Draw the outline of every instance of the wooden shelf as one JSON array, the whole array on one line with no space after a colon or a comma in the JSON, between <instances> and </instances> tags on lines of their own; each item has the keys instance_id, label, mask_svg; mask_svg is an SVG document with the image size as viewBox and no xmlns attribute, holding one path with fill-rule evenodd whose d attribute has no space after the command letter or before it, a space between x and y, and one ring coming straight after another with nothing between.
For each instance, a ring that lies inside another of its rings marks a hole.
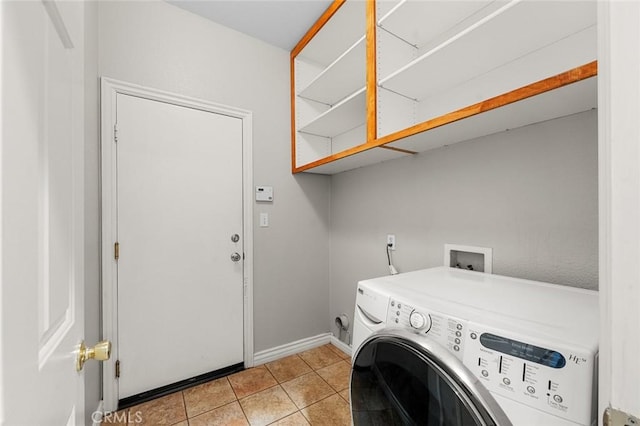
<instances>
[{"instance_id":1,"label":"wooden shelf","mask_svg":"<svg viewBox=\"0 0 640 426\"><path fill-rule=\"evenodd\" d=\"M390 149L385 149L382 147L367 148L352 155L335 155L321 161L313 163L302 168L298 171L305 171L310 173L330 175L365 166L395 159L407 156L410 154L399 151Z\"/></svg>"},{"instance_id":2,"label":"wooden shelf","mask_svg":"<svg viewBox=\"0 0 640 426\"><path fill-rule=\"evenodd\" d=\"M367 9L372 3L356 0L335 0L291 52L292 151L292 169L326 158L339 150L349 149L366 141L365 124L367 120L366 96L367 72Z\"/></svg>"},{"instance_id":3,"label":"wooden shelf","mask_svg":"<svg viewBox=\"0 0 640 426\"><path fill-rule=\"evenodd\" d=\"M298 96L326 104L330 105L334 105L344 98L345 94L349 94L353 93L365 85L366 76L365 37L363 36L341 56L332 63L305 87L298 92Z\"/></svg>"},{"instance_id":4,"label":"wooden shelf","mask_svg":"<svg viewBox=\"0 0 640 426\"><path fill-rule=\"evenodd\" d=\"M521 57L487 73L479 75L446 90L430 93L428 97L415 101L383 88L378 88L378 107L380 119L378 121L378 137L383 137L391 133L488 99L504 94L538 81L592 61L596 56L597 32L595 27L591 27L526 56ZM538 64L545 64L544 68Z\"/></svg>"},{"instance_id":5,"label":"wooden shelf","mask_svg":"<svg viewBox=\"0 0 640 426\"><path fill-rule=\"evenodd\" d=\"M307 172L325 174L332 174L448 145L531 124L578 113L597 108L597 61L531 84L516 90L444 115L368 143L322 158L298 168L294 172ZM380 148L390 148L389 152L380 152Z\"/></svg>"},{"instance_id":6,"label":"wooden shelf","mask_svg":"<svg viewBox=\"0 0 640 426\"><path fill-rule=\"evenodd\" d=\"M400 1L381 4L354 0L336 0L291 53L292 89L292 172L332 174L548 120L583 112L597 107L597 38L595 2L543 2L532 0L453 2Z\"/></svg>"},{"instance_id":7,"label":"wooden shelf","mask_svg":"<svg viewBox=\"0 0 640 426\"><path fill-rule=\"evenodd\" d=\"M386 145L392 147L423 152L432 149L524 126L595 109L598 105L597 86L597 76L582 81L499 107L484 111L479 105L480 113L467 116L457 120L455 114L436 119L421 125L429 130L414 129L405 133L406 137L400 132L394 135L390 135L389 139L400 138Z\"/></svg>"},{"instance_id":8,"label":"wooden shelf","mask_svg":"<svg viewBox=\"0 0 640 426\"><path fill-rule=\"evenodd\" d=\"M386 145L409 150L422 151L506 130L577 113L597 108L597 63L593 62L583 66L467 107L421 123L377 140L375 145Z\"/></svg>"},{"instance_id":9,"label":"wooden shelf","mask_svg":"<svg viewBox=\"0 0 640 426\"><path fill-rule=\"evenodd\" d=\"M517 59L531 54L595 25L595 3L557 2L544 2L544 8L539 7L540 3L532 2L510 2L434 47L430 48L415 60L379 81L380 86L415 100L422 100L436 93L461 84L477 76L491 72ZM594 51L596 46L587 46Z\"/></svg>"},{"instance_id":10,"label":"wooden shelf","mask_svg":"<svg viewBox=\"0 0 640 426\"><path fill-rule=\"evenodd\" d=\"M366 97L365 88L363 87L340 102L333 107L310 122L303 125L298 132L331 138L346 132L364 124L366 119Z\"/></svg>"}]
</instances>

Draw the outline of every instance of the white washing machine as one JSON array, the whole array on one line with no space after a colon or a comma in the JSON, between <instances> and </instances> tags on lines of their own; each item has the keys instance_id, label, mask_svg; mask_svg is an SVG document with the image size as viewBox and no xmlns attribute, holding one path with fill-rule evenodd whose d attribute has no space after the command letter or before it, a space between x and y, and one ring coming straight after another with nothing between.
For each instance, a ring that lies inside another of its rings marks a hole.
<instances>
[{"instance_id":1,"label":"white washing machine","mask_svg":"<svg viewBox=\"0 0 640 426\"><path fill-rule=\"evenodd\" d=\"M353 342L353 365L350 385L352 416L354 425L394 424L439 425L476 425L557 426L593 425L597 423L598 292L445 267L440 267L358 282L357 288Z\"/></svg>"}]
</instances>

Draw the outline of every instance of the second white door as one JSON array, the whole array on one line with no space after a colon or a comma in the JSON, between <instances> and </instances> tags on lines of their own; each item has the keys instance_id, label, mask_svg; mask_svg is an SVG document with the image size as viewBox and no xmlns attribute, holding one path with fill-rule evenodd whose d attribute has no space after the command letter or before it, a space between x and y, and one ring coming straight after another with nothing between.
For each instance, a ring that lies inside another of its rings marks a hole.
<instances>
[{"instance_id":1,"label":"second white door","mask_svg":"<svg viewBox=\"0 0 640 426\"><path fill-rule=\"evenodd\" d=\"M120 363L118 394L121 399L219 369L243 362L243 303L242 176L242 119L127 95L117 94L117 230L119 253L117 272L118 334L117 356Z\"/></svg>"}]
</instances>

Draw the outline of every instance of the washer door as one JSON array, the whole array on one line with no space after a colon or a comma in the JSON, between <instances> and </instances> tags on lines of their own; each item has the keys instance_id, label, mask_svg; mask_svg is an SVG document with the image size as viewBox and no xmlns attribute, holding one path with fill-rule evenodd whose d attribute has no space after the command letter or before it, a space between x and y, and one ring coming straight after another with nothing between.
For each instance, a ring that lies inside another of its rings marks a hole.
<instances>
[{"instance_id":1,"label":"washer door","mask_svg":"<svg viewBox=\"0 0 640 426\"><path fill-rule=\"evenodd\" d=\"M400 329L386 329L373 334L363 342L354 355L350 388L353 425L424 425L453 426L464 425L512 425L493 397L459 360L445 348L425 337Z\"/></svg>"}]
</instances>

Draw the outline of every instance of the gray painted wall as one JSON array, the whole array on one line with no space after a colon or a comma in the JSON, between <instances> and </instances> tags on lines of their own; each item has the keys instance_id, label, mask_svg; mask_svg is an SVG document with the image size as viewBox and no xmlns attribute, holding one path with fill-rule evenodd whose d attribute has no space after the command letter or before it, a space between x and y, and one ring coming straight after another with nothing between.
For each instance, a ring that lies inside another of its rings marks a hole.
<instances>
[{"instance_id":1,"label":"gray painted wall","mask_svg":"<svg viewBox=\"0 0 640 426\"><path fill-rule=\"evenodd\" d=\"M498 274L587 288L597 289L598 270L597 115L594 110L584 113L533 125L445 147L417 155L334 175L332 181L331 212L331 271L330 288L331 310L329 326L336 333L333 318L343 311L353 318L356 284L359 280L388 274L385 250L386 234L396 234L397 249L393 254L396 266L401 272L442 265L444 243L493 247L493 272Z\"/></svg>"},{"instance_id":2,"label":"gray painted wall","mask_svg":"<svg viewBox=\"0 0 640 426\"><path fill-rule=\"evenodd\" d=\"M98 2L98 75L250 110L253 114L254 184L273 186L275 202L254 206L254 318L255 352L267 349L297 340L327 332L326 321L329 311L329 225L330 177L315 175L292 176L290 171L289 53L285 51L211 22L161 1L142 2ZM101 311L97 303L98 285L95 258L98 212L96 195L98 178L96 139L89 135L87 152L87 200L86 223L91 229L87 236L88 259L86 308L88 335L97 335L97 315ZM91 410L99 384L87 379L87 410ZM270 216L270 228L258 228L259 212L267 212Z\"/></svg>"}]
</instances>

